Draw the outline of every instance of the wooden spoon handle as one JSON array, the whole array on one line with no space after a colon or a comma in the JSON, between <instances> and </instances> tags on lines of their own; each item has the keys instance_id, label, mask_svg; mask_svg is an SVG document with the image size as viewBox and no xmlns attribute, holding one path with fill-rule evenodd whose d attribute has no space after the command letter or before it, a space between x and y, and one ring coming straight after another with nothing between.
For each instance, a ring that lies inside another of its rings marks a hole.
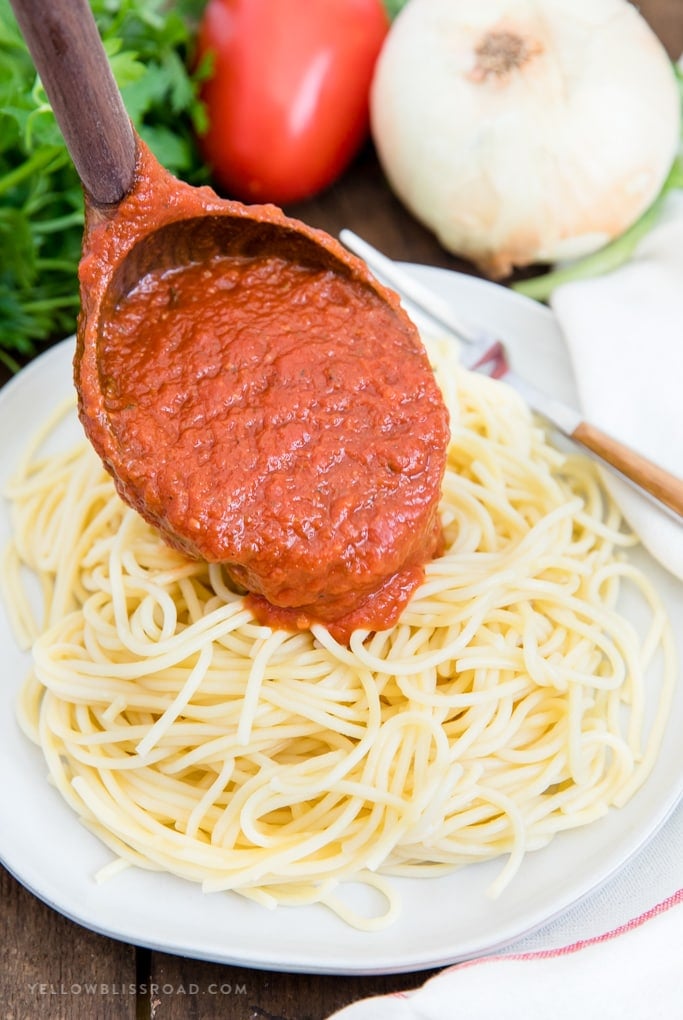
<instances>
[{"instance_id":1,"label":"wooden spoon handle","mask_svg":"<svg viewBox=\"0 0 683 1020\"><path fill-rule=\"evenodd\" d=\"M136 161L136 144L135 135L116 84L87 0L10 0L19 25L48 96L72 159L90 201L97 206L111 206L119 203L133 184Z\"/></svg>"},{"instance_id":2,"label":"wooden spoon handle","mask_svg":"<svg viewBox=\"0 0 683 1020\"><path fill-rule=\"evenodd\" d=\"M683 479L677 477L618 441L591 424L582 421L571 434L572 439L601 458L683 518Z\"/></svg>"}]
</instances>

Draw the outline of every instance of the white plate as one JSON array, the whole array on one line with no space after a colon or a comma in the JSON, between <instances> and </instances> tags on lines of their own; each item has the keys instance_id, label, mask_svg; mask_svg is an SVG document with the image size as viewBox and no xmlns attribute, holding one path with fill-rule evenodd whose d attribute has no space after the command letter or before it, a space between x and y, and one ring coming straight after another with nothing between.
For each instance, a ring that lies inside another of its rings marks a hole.
<instances>
[{"instance_id":1,"label":"white plate","mask_svg":"<svg viewBox=\"0 0 683 1020\"><path fill-rule=\"evenodd\" d=\"M182 955L264 969L353 974L387 973L431 968L484 953L540 926L600 885L640 849L671 812L683 793L679 735L683 730L683 687L677 691L661 754L647 785L626 807L589 827L560 835L548 847L528 856L514 881L497 901L488 900L485 890L499 871L500 861L467 867L447 878L400 881L403 915L390 929L371 934L351 930L322 907L265 909L231 894L204 895L196 885L166 875L131 869L99 886L92 877L110 858L109 851L84 829L48 782L41 754L22 735L15 720L14 697L28 666L28 657L17 650L2 609L0 613L0 648L3 662L0 713L0 858L17 879L58 911L89 928L112 937ZM575 398L569 361L550 311L502 288L465 276L423 267L411 267L416 274L453 299L463 314L500 332L509 343L517 368L549 391L570 401ZM0 486L11 472L27 440L45 414L70 392L72 343L67 341L42 355L0 392ZM683 618L683 586L643 554L640 560L657 585L673 618ZM0 544L4 545L10 532L5 505L0 508ZM678 634L680 653L683 659L683 634Z\"/></svg>"}]
</instances>

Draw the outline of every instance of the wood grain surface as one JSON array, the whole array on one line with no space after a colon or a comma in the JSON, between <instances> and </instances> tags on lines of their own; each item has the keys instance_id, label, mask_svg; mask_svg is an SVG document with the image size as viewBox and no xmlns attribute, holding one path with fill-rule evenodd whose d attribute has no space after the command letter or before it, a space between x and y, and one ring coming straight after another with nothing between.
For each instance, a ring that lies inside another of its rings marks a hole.
<instances>
[{"instance_id":1,"label":"wood grain surface","mask_svg":"<svg viewBox=\"0 0 683 1020\"><path fill-rule=\"evenodd\" d=\"M60 915L22 888L12 876L0 867L0 1020L110 1020L149 1020L214 1020L323 1020L335 1010L362 997L407 989L422 984L428 973L371 977L303 975L261 971L213 964L126 945L87 930ZM372 148L369 144L341 180L323 195L285 211L336 235L344 227L350 228L394 258L466 271L470 268L441 249L432 236L405 212L386 186ZM640 9L675 58L683 51L683 0L641 0ZM61 855L69 850L60 846L54 851ZM0 824L11 825L11 819L3 818Z\"/></svg>"}]
</instances>

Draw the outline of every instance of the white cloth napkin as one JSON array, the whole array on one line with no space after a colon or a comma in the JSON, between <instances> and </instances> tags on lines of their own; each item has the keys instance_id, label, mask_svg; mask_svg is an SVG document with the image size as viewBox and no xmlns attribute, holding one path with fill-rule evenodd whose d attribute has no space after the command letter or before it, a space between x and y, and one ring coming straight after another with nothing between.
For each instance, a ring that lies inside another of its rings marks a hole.
<instances>
[{"instance_id":1,"label":"white cloth napkin","mask_svg":"<svg viewBox=\"0 0 683 1020\"><path fill-rule=\"evenodd\" d=\"M334 1015L340 1020L503 1020L641 1020L680 1018L683 1013L683 971L680 940L683 933L683 889L677 895L619 931L608 934L593 942L576 944L559 951L476 960L442 972L416 992L371 999L349 1007Z\"/></svg>"},{"instance_id":2,"label":"white cloth napkin","mask_svg":"<svg viewBox=\"0 0 683 1020\"><path fill-rule=\"evenodd\" d=\"M661 222L642 240L632 261L607 275L558 287L552 297L552 306L564 335L574 367L581 408L586 419L614 435L679 477L683 477L683 195L674 192L669 198ZM605 472L605 481L630 524L652 555L679 577L683 578L683 525L664 514L610 472Z\"/></svg>"},{"instance_id":3,"label":"white cloth napkin","mask_svg":"<svg viewBox=\"0 0 683 1020\"><path fill-rule=\"evenodd\" d=\"M336 1012L330 1020L579 1020L676 1020L683 1017L683 804L648 844L616 877L554 922L492 956L450 967L413 991L362 1000ZM605 276L564 286L553 294L552 305L569 347L584 417L641 451L675 474L683 477L683 196L671 196L660 224L644 239L631 262ZM683 580L683 527L606 471L605 480L628 520L652 555Z\"/></svg>"}]
</instances>

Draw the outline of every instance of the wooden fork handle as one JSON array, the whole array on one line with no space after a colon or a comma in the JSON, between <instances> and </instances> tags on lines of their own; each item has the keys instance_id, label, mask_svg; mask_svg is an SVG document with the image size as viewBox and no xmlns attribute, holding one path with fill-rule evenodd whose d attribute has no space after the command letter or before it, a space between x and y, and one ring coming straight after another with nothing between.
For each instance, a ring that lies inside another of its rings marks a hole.
<instances>
[{"instance_id":1,"label":"wooden fork handle","mask_svg":"<svg viewBox=\"0 0 683 1020\"><path fill-rule=\"evenodd\" d=\"M672 474L653 462L589 423L581 422L570 435L573 440L596 455L653 496L675 513L683 518L683 479Z\"/></svg>"}]
</instances>

